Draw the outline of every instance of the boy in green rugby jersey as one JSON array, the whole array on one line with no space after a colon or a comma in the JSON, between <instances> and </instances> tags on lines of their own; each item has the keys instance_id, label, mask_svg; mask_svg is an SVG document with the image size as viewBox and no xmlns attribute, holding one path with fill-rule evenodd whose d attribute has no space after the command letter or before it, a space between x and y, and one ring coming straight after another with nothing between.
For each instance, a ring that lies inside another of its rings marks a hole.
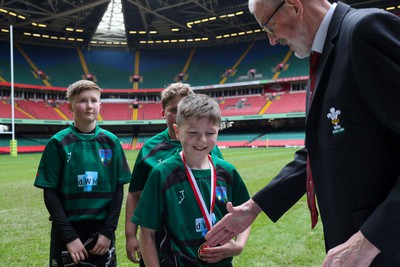
<instances>
[{"instance_id":1,"label":"boy in green rugby jersey","mask_svg":"<svg viewBox=\"0 0 400 267\"><path fill-rule=\"evenodd\" d=\"M235 167L226 161L210 153L215 147L221 120L219 105L212 99L204 95L194 94L183 98L178 105L176 120L174 127L176 135L182 144L182 151L177 153L153 167L132 219L134 223L141 226L140 243L141 250L146 266L214 266L223 267L232 266L232 257L241 253L247 240L250 231L250 227L223 246L207 247L203 245L205 241L204 237L208 230L227 213L225 206L227 202L244 203L250 198L245 185ZM164 228L166 236L162 243L161 249L157 248L156 232Z\"/></svg>"},{"instance_id":2,"label":"boy in green rugby jersey","mask_svg":"<svg viewBox=\"0 0 400 267\"><path fill-rule=\"evenodd\" d=\"M43 153L34 185L44 190L44 202L49 212L52 223L51 232L50 257L50 266L63 266L69 264L76 266L116 266L115 235L123 199L123 185L130 181L130 170L119 139L113 134L97 126L96 120L100 110L100 98L101 90L94 82L82 80L74 83L68 87L67 92L68 106L74 114L74 124L52 136Z\"/></svg>"},{"instance_id":3,"label":"boy in green rugby jersey","mask_svg":"<svg viewBox=\"0 0 400 267\"><path fill-rule=\"evenodd\" d=\"M158 134L146 141L137 156L133 170L126 203L126 220L125 225L126 247L127 255L130 260L135 263L140 263L140 266L144 266L140 251L139 244L137 237L137 225L131 221L133 215L150 172L154 166L173 155L182 149L181 144L177 139L173 125L176 121L176 114L178 104L182 98L188 95L194 94L189 84L177 82L171 84L161 92L162 114L167 124L167 129ZM217 146L211 152L221 158L223 157ZM157 233L157 239L160 243L165 234L161 231Z\"/></svg>"}]
</instances>

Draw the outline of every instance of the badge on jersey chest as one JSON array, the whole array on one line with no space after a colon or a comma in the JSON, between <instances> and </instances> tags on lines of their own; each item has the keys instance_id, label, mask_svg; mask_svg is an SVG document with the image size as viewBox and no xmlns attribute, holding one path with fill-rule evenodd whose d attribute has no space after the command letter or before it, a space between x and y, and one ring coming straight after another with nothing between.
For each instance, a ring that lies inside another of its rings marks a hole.
<instances>
[{"instance_id":1,"label":"badge on jersey chest","mask_svg":"<svg viewBox=\"0 0 400 267\"><path fill-rule=\"evenodd\" d=\"M112 149L99 149L99 154L101 161L103 165L109 165L109 164L111 161L113 154L113 153Z\"/></svg>"},{"instance_id":2,"label":"badge on jersey chest","mask_svg":"<svg viewBox=\"0 0 400 267\"><path fill-rule=\"evenodd\" d=\"M225 186L217 186L216 189L216 197L218 201L218 202L223 204L227 203L228 199L227 194L227 190Z\"/></svg>"}]
</instances>

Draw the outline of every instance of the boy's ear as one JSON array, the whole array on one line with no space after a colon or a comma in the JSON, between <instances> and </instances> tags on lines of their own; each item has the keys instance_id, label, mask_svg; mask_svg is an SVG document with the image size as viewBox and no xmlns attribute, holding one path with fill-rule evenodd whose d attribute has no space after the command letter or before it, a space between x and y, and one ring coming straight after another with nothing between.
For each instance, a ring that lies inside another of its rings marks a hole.
<instances>
[{"instance_id":1,"label":"boy's ear","mask_svg":"<svg viewBox=\"0 0 400 267\"><path fill-rule=\"evenodd\" d=\"M161 112L163 118L165 119L165 110L163 108Z\"/></svg>"},{"instance_id":2,"label":"boy's ear","mask_svg":"<svg viewBox=\"0 0 400 267\"><path fill-rule=\"evenodd\" d=\"M72 106L71 102L68 102L67 105L68 109L72 112L73 112L72 107Z\"/></svg>"},{"instance_id":3,"label":"boy's ear","mask_svg":"<svg viewBox=\"0 0 400 267\"><path fill-rule=\"evenodd\" d=\"M179 130L177 124L174 123L173 126L175 133L177 138L179 139Z\"/></svg>"}]
</instances>

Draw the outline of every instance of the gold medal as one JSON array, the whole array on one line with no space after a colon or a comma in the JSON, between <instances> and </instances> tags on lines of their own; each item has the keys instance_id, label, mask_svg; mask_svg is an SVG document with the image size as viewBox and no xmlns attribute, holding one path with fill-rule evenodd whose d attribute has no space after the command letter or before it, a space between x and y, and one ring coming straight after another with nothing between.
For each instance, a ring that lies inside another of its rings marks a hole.
<instances>
[{"instance_id":1,"label":"gold medal","mask_svg":"<svg viewBox=\"0 0 400 267\"><path fill-rule=\"evenodd\" d=\"M208 248L210 246L207 246L203 243L198 249L198 258L201 260L203 260L200 255L203 251L204 253L204 248Z\"/></svg>"}]
</instances>

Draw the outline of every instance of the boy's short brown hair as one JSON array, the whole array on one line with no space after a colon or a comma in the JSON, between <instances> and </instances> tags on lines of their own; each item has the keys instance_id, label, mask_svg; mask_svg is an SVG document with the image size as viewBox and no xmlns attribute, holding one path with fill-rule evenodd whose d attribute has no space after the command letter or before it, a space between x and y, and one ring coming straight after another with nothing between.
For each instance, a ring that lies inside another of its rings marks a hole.
<instances>
[{"instance_id":1,"label":"boy's short brown hair","mask_svg":"<svg viewBox=\"0 0 400 267\"><path fill-rule=\"evenodd\" d=\"M165 111L165 109L169 101L173 99L178 96L180 97L184 97L191 94L195 94L194 93L190 87L190 85L186 83L176 82L178 83L172 83L161 92L161 97L162 107Z\"/></svg>"},{"instance_id":2,"label":"boy's short brown hair","mask_svg":"<svg viewBox=\"0 0 400 267\"><path fill-rule=\"evenodd\" d=\"M96 83L92 82L94 81L84 80L79 80L72 84L67 88L66 96L69 101L71 100L71 98L75 96L80 94L82 91L89 90L95 90L99 91L100 94L102 90Z\"/></svg>"},{"instance_id":3,"label":"boy's short brown hair","mask_svg":"<svg viewBox=\"0 0 400 267\"><path fill-rule=\"evenodd\" d=\"M198 121L202 119L207 118L211 122L216 125L220 125L221 121L221 113L220 108L217 102L212 98L206 95L202 94L193 94L182 98L178 105L178 109L176 118L176 122L178 126L185 124L185 122L192 118L196 119Z\"/></svg>"}]
</instances>

